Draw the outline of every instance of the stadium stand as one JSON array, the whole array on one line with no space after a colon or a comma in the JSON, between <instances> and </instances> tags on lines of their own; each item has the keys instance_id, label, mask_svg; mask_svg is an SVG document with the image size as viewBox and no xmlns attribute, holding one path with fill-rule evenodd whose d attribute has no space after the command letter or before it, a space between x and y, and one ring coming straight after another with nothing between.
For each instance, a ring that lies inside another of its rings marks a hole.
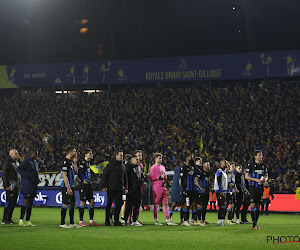
<instances>
[{"instance_id":1,"label":"stadium stand","mask_svg":"<svg viewBox=\"0 0 300 250\"><path fill-rule=\"evenodd\" d=\"M299 166L300 146L299 129L300 125L299 99L300 83L287 83L273 79L272 81L256 84L245 83L212 85L208 83L190 83L154 88L124 88L92 94L66 95L54 95L50 97L21 98L20 91L15 91L0 98L1 139L0 144L0 163L4 160L10 148L16 147L21 155L25 155L26 149L32 147L38 148L40 157L44 162L40 164L40 171L45 172L58 170L63 156L64 148L68 145L92 148L95 154L94 164L98 164L109 159L115 149L122 148L125 153L138 149L143 150L143 163L147 173L151 164L151 155L155 152L162 152L164 156L164 164L168 170L173 170L187 154L194 153L202 156L210 161L214 173L218 167L220 159L224 158L239 163L246 167L255 149L259 148L265 153L264 162L268 165L270 177L274 180L275 193L294 193L299 184L300 176Z\"/></svg>"}]
</instances>

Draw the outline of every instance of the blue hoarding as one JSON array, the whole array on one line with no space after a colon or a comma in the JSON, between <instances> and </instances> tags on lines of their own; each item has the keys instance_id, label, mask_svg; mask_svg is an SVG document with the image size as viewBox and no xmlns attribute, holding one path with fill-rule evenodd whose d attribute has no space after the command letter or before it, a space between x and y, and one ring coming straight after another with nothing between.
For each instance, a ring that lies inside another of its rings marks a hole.
<instances>
[{"instance_id":1,"label":"blue hoarding","mask_svg":"<svg viewBox=\"0 0 300 250\"><path fill-rule=\"evenodd\" d=\"M61 206L62 204L62 198L61 191L59 190L38 190L37 196L35 197L34 201L34 205L51 206ZM95 191L94 190L93 195L94 195L95 207L106 207L107 203L107 192ZM6 201L6 193L3 189L0 192L0 204L4 204ZM79 192L75 191L76 203L78 207L80 205ZM23 204L23 196L21 193L18 198L18 200L17 204Z\"/></svg>"},{"instance_id":2,"label":"blue hoarding","mask_svg":"<svg viewBox=\"0 0 300 250\"><path fill-rule=\"evenodd\" d=\"M162 58L141 59L102 61L72 62L68 63L57 63L24 65L8 65L0 66L0 88L33 87L76 86L110 84L134 83L167 82L197 80L238 79L300 76L300 50L292 51L275 51L235 54L211 55L193 56Z\"/></svg>"}]
</instances>

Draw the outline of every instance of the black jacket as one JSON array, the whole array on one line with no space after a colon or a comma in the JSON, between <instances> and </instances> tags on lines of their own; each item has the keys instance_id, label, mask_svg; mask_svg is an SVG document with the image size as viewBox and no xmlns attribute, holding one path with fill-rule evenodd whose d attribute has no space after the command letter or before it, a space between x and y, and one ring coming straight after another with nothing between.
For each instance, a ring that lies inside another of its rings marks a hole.
<instances>
[{"instance_id":1,"label":"black jacket","mask_svg":"<svg viewBox=\"0 0 300 250\"><path fill-rule=\"evenodd\" d=\"M40 181L39 179L37 162L32 158L28 155L23 162L17 167L17 171L21 176L21 181L20 192L23 194L31 194L35 195L37 190L37 187Z\"/></svg>"},{"instance_id":2,"label":"black jacket","mask_svg":"<svg viewBox=\"0 0 300 250\"><path fill-rule=\"evenodd\" d=\"M108 164L104 170L102 176L100 186L102 188L106 188L109 190L122 191L124 187L128 189L128 183L127 174L125 168L125 167L122 162L115 160L117 159L112 159Z\"/></svg>"},{"instance_id":3,"label":"black jacket","mask_svg":"<svg viewBox=\"0 0 300 250\"><path fill-rule=\"evenodd\" d=\"M143 177L144 179L144 176L141 170L140 166L136 165L132 164L134 163L128 162L130 163L126 164L126 170L128 178L128 189L131 190L141 190L142 180Z\"/></svg>"},{"instance_id":4,"label":"black jacket","mask_svg":"<svg viewBox=\"0 0 300 250\"><path fill-rule=\"evenodd\" d=\"M16 168L19 164L17 160L15 160L10 157L8 157L5 161L2 166L2 173L3 185L4 189L12 185L16 185L19 189L21 179L19 174L16 172Z\"/></svg>"}]
</instances>

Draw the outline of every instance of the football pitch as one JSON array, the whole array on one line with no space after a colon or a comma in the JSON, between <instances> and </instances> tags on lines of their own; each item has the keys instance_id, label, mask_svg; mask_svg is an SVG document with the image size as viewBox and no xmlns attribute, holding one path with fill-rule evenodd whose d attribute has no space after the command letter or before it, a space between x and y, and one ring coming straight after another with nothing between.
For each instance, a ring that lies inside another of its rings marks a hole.
<instances>
[{"instance_id":1,"label":"football pitch","mask_svg":"<svg viewBox=\"0 0 300 250\"><path fill-rule=\"evenodd\" d=\"M289 241L300 241L300 219L299 215L282 214L271 214L268 216L260 216L258 224L262 230L252 230L252 224L220 227L216 226L217 213L207 213L207 221L213 223L204 227L198 226L184 227L186 226L166 226L163 213L160 211L158 217L163 226L155 226L153 223L153 213L149 211L142 211L140 215L140 221L146 224L144 227L135 227L131 226L125 227L103 226L104 222L105 212L103 209L95 209L95 221L102 225L98 227L91 227L64 229L59 228L60 218L60 208L37 208L33 207L31 222L37 225L36 227L22 227L17 224L13 225L0 225L0 238L1 240L0 249L109 249L211 249L276 249L280 248L296 249L300 249L300 242L272 244L275 243ZM16 208L14 212L13 219L15 222L19 222L20 208ZM179 213L175 212L172 218L175 222L179 222ZM75 211L75 222L78 223L78 208ZM85 222L88 223L88 211L86 208L85 213ZM0 215L2 216L4 207L0 207ZM248 213L248 221L251 221L251 217ZM69 219L67 214L66 221L68 223Z\"/></svg>"}]
</instances>

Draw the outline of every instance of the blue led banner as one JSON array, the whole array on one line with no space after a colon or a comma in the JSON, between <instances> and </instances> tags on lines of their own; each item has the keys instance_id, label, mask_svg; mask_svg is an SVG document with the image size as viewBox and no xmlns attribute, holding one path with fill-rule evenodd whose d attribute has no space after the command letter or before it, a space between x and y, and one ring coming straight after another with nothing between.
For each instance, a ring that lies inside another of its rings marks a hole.
<instances>
[{"instance_id":1,"label":"blue led banner","mask_svg":"<svg viewBox=\"0 0 300 250\"><path fill-rule=\"evenodd\" d=\"M61 191L59 190L38 190L37 196L35 197L34 201L34 205L51 206L61 206L62 204L62 198ZM107 192L95 191L93 193L95 203L95 207L106 207L107 203ZM0 204L4 204L6 201L6 192L2 190L0 190ZM80 205L79 192L75 191L76 203L78 207ZM17 204L23 204L23 196L21 193L18 198L18 200Z\"/></svg>"},{"instance_id":2,"label":"blue led banner","mask_svg":"<svg viewBox=\"0 0 300 250\"><path fill-rule=\"evenodd\" d=\"M0 66L0 88L33 87L76 86L110 84L163 82L186 81L192 80L241 79L273 77L281 77L300 76L300 50L293 51L283 51L263 52L236 54L210 55L178 57L142 59L104 61L97 61L70 63L57 63L26 65L8 65Z\"/></svg>"}]
</instances>

